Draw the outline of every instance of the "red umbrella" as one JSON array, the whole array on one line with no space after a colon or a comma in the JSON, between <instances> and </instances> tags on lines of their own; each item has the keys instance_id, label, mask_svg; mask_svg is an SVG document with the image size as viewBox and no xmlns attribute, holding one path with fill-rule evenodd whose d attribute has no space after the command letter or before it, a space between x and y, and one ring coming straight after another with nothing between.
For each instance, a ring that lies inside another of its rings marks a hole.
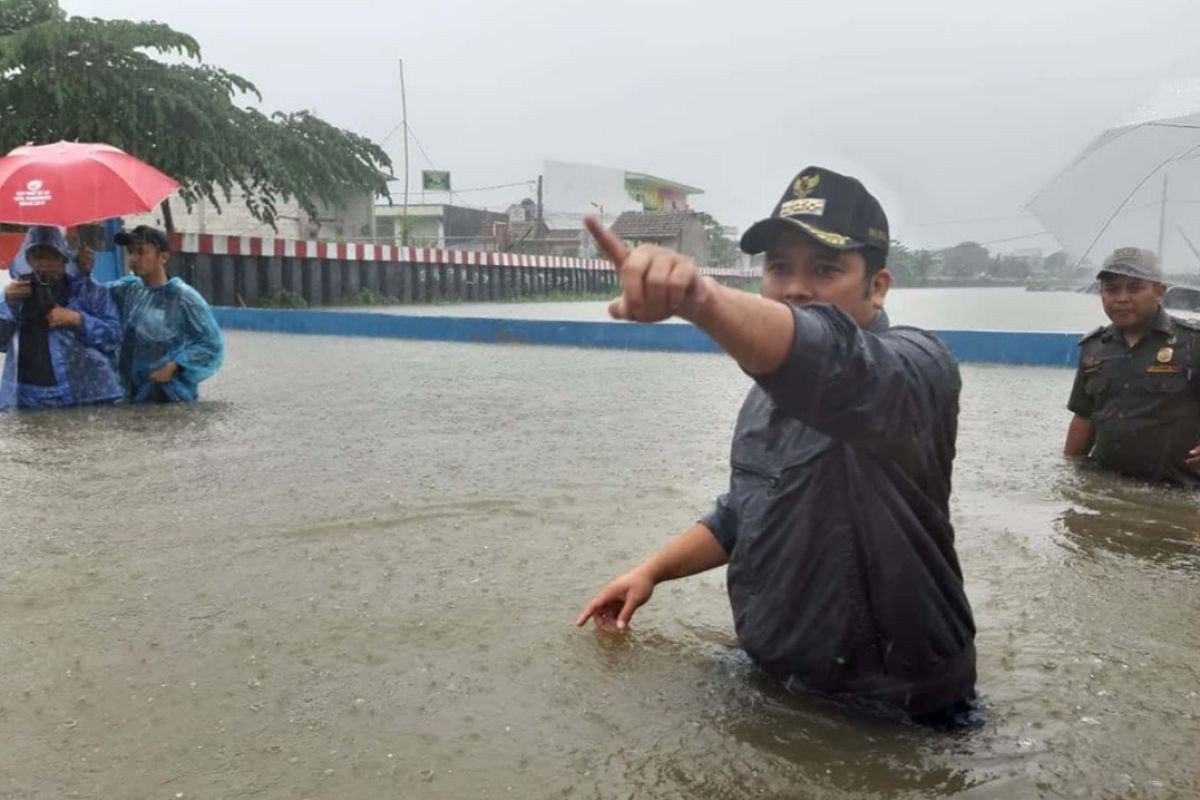
<instances>
[{"instance_id":1,"label":"red umbrella","mask_svg":"<svg viewBox=\"0 0 1200 800\"><path fill-rule=\"evenodd\" d=\"M0 222L27 225L41 224L67 227L135 213L151 211L167 197L179 189L177 182L145 163L110 145L94 143L73 143L64 141L49 145L17 147L0 160Z\"/></svg>"}]
</instances>

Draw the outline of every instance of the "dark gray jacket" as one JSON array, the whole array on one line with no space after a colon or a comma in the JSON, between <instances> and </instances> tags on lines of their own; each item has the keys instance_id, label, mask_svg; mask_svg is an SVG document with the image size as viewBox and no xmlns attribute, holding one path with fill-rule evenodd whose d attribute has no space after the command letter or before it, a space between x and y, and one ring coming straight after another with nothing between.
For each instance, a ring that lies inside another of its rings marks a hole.
<instances>
[{"instance_id":1,"label":"dark gray jacket","mask_svg":"<svg viewBox=\"0 0 1200 800\"><path fill-rule=\"evenodd\" d=\"M795 309L796 343L786 362L773 374L758 377L741 410L732 444L730 488L704 520L730 555L727 581L737 632L742 646L765 670L814 691L886 703L918 716L972 696L975 679L974 624L955 550L948 506L955 446L960 380L956 363L944 343L923 330L889 326L883 311L866 331L834 306L816 305Z\"/></svg>"}]
</instances>

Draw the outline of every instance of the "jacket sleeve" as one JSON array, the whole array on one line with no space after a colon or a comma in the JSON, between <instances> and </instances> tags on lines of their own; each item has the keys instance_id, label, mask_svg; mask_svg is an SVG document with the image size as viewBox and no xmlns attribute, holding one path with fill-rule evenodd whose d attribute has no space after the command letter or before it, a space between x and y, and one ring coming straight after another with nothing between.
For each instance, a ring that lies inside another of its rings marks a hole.
<instances>
[{"instance_id":1,"label":"jacket sleeve","mask_svg":"<svg viewBox=\"0 0 1200 800\"><path fill-rule=\"evenodd\" d=\"M183 328L179 346L168 356L192 384L197 384L215 374L223 363L224 351L223 336L206 302L192 291L186 291L181 297Z\"/></svg>"},{"instance_id":2,"label":"jacket sleeve","mask_svg":"<svg viewBox=\"0 0 1200 800\"><path fill-rule=\"evenodd\" d=\"M704 525L712 532L727 554L732 554L737 538L737 521L735 512L729 503L729 493L717 497L713 510L698 521Z\"/></svg>"},{"instance_id":3,"label":"jacket sleeve","mask_svg":"<svg viewBox=\"0 0 1200 800\"><path fill-rule=\"evenodd\" d=\"M1094 400L1086 390L1087 377L1081 362L1077 368L1071 392L1068 401L1067 408L1074 414L1084 418L1090 418L1094 412Z\"/></svg>"},{"instance_id":4,"label":"jacket sleeve","mask_svg":"<svg viewBox=\"0 0 1200 800\"><path fill-rule=\"evenodd\" d=\"M125 300L130 286L139 280L131 276L126 276L110 282L104 283L97 281L93 278L89 278L89 283L93 286L102 288L106 290L120 312L124 312Z\"/></svg>"},{"instance_id":5,"label":"jacket sleeve","mask_svg":"<svg viewBox=\"0 0 1200 800\"><path fill-rule=\"evenodd\" d=\"M19 320L17 313L4 297L0 294L0 352L7 353L12 339L19 327Z\"/></svg>"},{"instance_id":6,"label":"jacket sleeve","mask_svg":"<svg viewBox=\"0 0 1200 800\"><path fill-rule=\"evenodd\" d=\"M119 348L121 333L119 311L108 291L102 286L90 282L83 285L74 305L76 310L83 318L83 324L75 330L76 336L84 345L106 354L114 353Z\"/></svg>"},{"instance_id":7,"label":"jacket sleeve","mask_svg":"<svg viewBox=\"0 0 1200 800\"><path fill-rule=\"evenodd\" d=\"M825 304L794 308L795 336L792 352L774 373L753 377L780 409L825 434L890 458L911 450L915 444L930 434L946 415L956 415L960 382L957 365L947 346L930 333L910 328L892 328L878 334L864 330L842 310Z\"/></svg>"}]
</instances>

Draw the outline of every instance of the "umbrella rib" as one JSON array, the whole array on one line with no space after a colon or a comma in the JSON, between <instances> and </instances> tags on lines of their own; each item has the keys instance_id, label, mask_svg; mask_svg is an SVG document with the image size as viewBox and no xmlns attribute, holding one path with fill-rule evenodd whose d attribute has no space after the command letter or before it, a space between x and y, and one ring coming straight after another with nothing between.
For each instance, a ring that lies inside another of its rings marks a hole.
<instances>
[{"instance_id":1,"label":"umbrella rib","mask_svg":"<svg viewBox=\"0 0 1200 800\"><path fill-rule=\"evenodd\" d=\"M1176 123L1148 122L1149 123L1142 123L1147 126L1154 127L1170 128L1181 129L1196 130L1200 129L1200 125L1188 125Z\"/></svg>"},{"instance_id":2,"label":"umbrella rib","mask_svg":"<svg viewBox=\"0 0 1200 800\"><path fill-rule=\"evenodd\" d=\"M1176 155L1167 158L1152 170L1139 182L1133 188L1105 221L1087 248L1075 264L1075 268L1079 267L1114 220L1139 190L1155 175L1174 161L1181 160L1192 153L1200 149L1200 143L1187 148Z\"/></svg>"},{"instance_id":3,"label":"umbrella rib","mask_svg":"<svg viewBox=\"0 0 1200 800\"><path fill-rule=\"evenodd\" d=\"M1088 146L1068 164L1061 169L1027 202L1022 206L1022 210L1029 210L1041 197L1049 187L1054 185L1057 181L1093 154L1097 142L1104 138L1108 131L1106 131L1099 136L1091 140ZM1119 139L1142 127L1150 125L1152 123L1139 123L1126 126L1108 141L1104 143L1103 147L1107 147Z\"/></svg>"}]
</instances>

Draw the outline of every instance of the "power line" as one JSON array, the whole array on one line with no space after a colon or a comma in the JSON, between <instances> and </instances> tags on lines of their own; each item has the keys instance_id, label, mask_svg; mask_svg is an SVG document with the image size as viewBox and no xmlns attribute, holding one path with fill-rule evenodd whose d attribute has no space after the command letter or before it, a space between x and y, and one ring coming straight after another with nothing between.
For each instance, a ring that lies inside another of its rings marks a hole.
<instances>
[{"instance_id":1,"label":"power line","mask_svg":"<svg viewBox=\"0 0 1200 800\"><path fill-rule=\"evenodd\" d=\"M378 143L381 146L387 142L400 128L404 127L405 123L401 121L394 126Z\"/></svg>"},{"instance_id":2,"label":"power line","mask_svg":"<svg viewBox=\"0 0 1200 800\"><path fill-rule=\"evenodd\" d=\"M1028 215L1022 214L1011 214L1009 215L938 221L931 221L905 224L905 227L932 227L985 222L1003 221L1028 218Z\"/></svg>"},{"instance_id":3,"label":"power line","mask_svg":"<svg viewBox=\"0 0 1200 800\"><path fill-rule=\"evenodd\" d=\"M384 144L402 128L406 128L407 134L416 144L421 154L430 168L436 169L436 167L427 154L411 126L402 121L394 126L383 138L379 140L378 144L382 146Z\"/></svg>"},{"instance_id":4,"label":"power line","mask_svg":"<svg viewBox=\"0 0 1200 800\"><path fill-rule=\"evenodd\" d=\"M496 190L517 187L531 187L536 185L536 180L530 179L516 182L494 185L461 189L454 189L452 194L457 194Z\"/></svg>"},{"instance_id":5,"label":"power line","mask_svg":"<svg viewBox=\"0 0 1200 800\"><path fill-rule=\"evenodd\" d=\"M411 126L411 125L406 126L408 133L416 144L421 154L430 168L435 169L437 168L427 154Z\"/></svg>"},{"instance_id":6,"label":"power line","mask_svg":"<svg viewBox=\"0 0 1200 800\"><path fill-rule=\"evenodd\" d=\"M530 187L536 184L536 180L526 180L524 181L496 185L463 189L455 189L454 194L468 193L501 189L516 187Z\"/></svg>"},{"instance_id":7,"label":"power line","mask_svg":"<svg viewBox=\"0 0 1200 800\"><path fill-rule=\"evenodd\" d=\"M977 244L984 245L998 244L1043 236L1053 236L1048 230L1038 232L1015 236L980 242Z\"/></svg>"}]
</instances>

